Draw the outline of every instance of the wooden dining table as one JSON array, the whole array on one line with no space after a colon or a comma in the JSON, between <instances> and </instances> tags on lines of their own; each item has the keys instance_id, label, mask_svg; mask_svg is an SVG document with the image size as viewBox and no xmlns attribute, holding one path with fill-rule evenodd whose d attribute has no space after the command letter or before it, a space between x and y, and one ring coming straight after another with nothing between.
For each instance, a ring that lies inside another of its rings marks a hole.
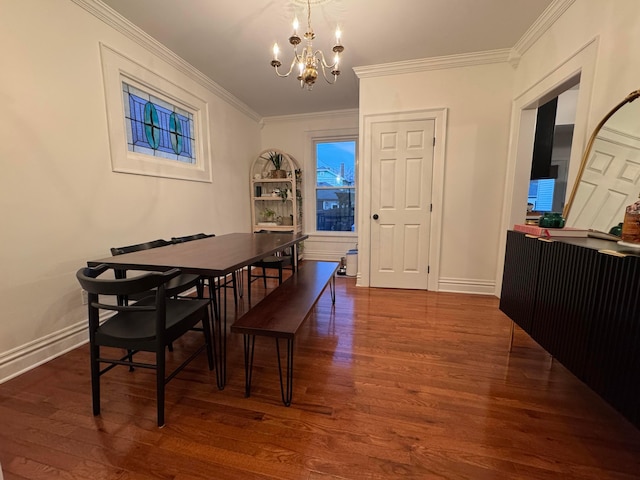
<instances>
[{"instance_id":1,"label":"wooden dining table","mask_svg":"<svg viewBox=\"0 0 640 480\"><path fill-rule=\"evenodd\" d=\"M298 259L297 252L298 244L309 237L307 235L296 233L230 233L171 245L88 261L87 265L91 267L103 264L116 269L128 270L163 271L178 268L183 273L192 273L208 278L210 282L238 271L256 262L283 250L292 248L294 261ZM221 296L218 289L218 302L212 302L212 309L214 313L214 343L216 347L216 377L218 389L223 389L226 382L227 304L226 295ZM212 301L215 294L212 287L209 292Z\"/></svg>"}]
</instances>

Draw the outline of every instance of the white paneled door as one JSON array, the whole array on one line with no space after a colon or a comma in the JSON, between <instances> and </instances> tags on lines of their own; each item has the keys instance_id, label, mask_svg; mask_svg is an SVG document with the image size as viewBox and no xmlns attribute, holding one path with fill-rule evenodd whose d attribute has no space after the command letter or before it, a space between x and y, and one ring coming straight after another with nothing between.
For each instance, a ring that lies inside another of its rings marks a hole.
<instances>
[{"instance_id":1,"label":"white paneled door","mask_svg":"<svg viewBox=\"0 0 640 480\"><path fill-rule=\"evenodd\" d=\"M574 227L587 228L608 232L611 227L623 220L626 206L636 201L640 185L640 139L619 131L603 128L594 142L581 177L579 186L567 219L567 223Z\"/></svg>"},{"instance_id":2,"label":"white paneled door","mask_svg":"<svg viewBox=\"0 0 640 480\"><path fill-rule=\"evenodd\" d=\"M408 120L374 123L371 130L372 174L370 283L372 287L427 289L428 280L430 217L435 120Z\"/></svg>"}]
</instances>

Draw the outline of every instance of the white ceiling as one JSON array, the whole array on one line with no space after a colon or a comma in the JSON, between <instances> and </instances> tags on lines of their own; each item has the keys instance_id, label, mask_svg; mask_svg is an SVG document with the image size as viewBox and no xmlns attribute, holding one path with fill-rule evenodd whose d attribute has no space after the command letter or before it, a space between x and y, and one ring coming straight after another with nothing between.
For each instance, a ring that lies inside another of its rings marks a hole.
<instances>
[{"instance_id":1,"label":"white ceiling","mask_svg":"<svg viewBox=\"0 0 640 480\"><path fill-rule=\"evenodd\" d=\"M311 0L311 24L316 36L314 47L330 54L336 25L340 26L345 49L341 63L342 74L334 86L319 78L311 92L301 89L295 77L277 78L270 65L272 44L277 41L281 49L280 58L287 67L292 57L288 39L292 31L292 19L296 13L302 27L306 27L306 0L149 0L102 0L109 6L181 57L262 116L280 115L358 108L358 80L352 68L410 60L509 48L513 47L553 0Z\"/></svg>"}]
</instances>

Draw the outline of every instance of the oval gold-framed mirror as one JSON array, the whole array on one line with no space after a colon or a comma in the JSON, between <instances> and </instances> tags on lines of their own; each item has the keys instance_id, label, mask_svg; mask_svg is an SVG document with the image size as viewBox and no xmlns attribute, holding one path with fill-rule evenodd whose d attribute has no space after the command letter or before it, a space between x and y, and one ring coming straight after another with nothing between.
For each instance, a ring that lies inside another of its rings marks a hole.
<instances>
[{"instance_id":1,"label":"oval gold-framed mirror","mask_svg":"<svg viewBox=\"0 0 640 480\"><path fill-rule=\"evenodd\" d=\"M623 221L625 207L637 200L640 194L640 102L634 102L640 95L640 90L634 90L610 110L594 129L581 160L581 164L572 190L563 211L567 226L607 232L614 226Z\"/></svg>"}]
</instances>

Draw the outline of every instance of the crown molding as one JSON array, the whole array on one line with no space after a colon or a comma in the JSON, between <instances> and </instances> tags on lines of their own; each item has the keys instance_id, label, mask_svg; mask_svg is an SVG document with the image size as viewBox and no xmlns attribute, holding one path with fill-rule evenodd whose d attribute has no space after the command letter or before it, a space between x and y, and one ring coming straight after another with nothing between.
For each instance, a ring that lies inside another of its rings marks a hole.
<instances>
[{"instance_id":1,"label":"crown molding","mask_svg":"<svg viewBox=\"0 0 640 480\"><path fill-rule=\"evenodd\" d=\"M139 45L163 60L231 105L257 122L260 121L261 116L211 79L162 44L120 15L100 0L70 0L80 7Z\"/></svg>"},{"instance_id":2,"label":"crown molding","mask_svg":"<svg viewBox=\"0 0 640 480\"><path fill-rule=\"evenodd\" d=\"M354 67L353 70L359 78L376 77L380 76L422 72L432 70L437 70L470 66L507 62L510 54L510 49L499 49L495 50L421 59L358 67Z\"/></svg>"},{"instance_id":3,"label":"crown molding","mask_svg":"<svg viewBox=\"0 0 640 480\"><path fill-rule=\"evenodd\" d=\"M576 0L556 0L550 4L540 16L529 28L516 44L512 48L512 50L509 62L513 64L512 61L516 61L516 66L519 59L562 15Z\"/></svg>"},{"instance_id":4,"label":"crown molding","mask_svg":"<svg viewBox=\"0 0 640 480\"><path fill-rule=\"evenodd\" d=\"M562 15L576 0L554 0L512 48L463 54L422 59L367 66L354 67L354 71L359 78L374 77L418 72L504 62L508 62L513 68L517 67L521 57Z\"/></svg>"},{"instance_id":5,"label":"crown molding","mask_svg":"<svg viewBox=\"0 0 640 480\"><path fill-rule=\"evenodd\" d=\"M295 120L303 121L308 120L316 120L324 118L334 119L338 117L358 116L359 110L357 109L346 109L342 110L338 110L318 112L297 114L274 116L263 117L262 122L264 123Z\"/></svg>"}]
</instances>

